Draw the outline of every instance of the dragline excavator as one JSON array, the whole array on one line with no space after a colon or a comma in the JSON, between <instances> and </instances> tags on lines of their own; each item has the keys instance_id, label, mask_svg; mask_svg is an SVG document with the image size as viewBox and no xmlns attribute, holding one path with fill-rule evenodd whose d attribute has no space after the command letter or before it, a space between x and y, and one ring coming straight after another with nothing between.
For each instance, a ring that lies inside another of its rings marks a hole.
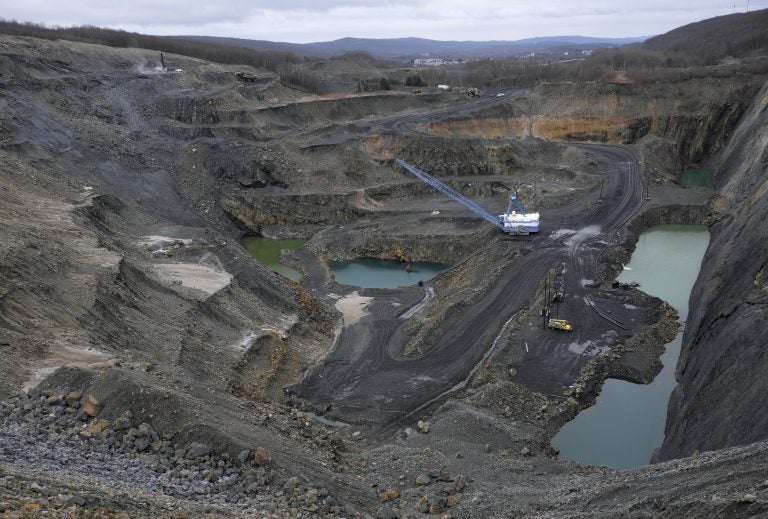
<instances>
[{"instance_id":1,"label":"dragline excavator","mask_svg":"<svg viewBox=\"0 0 768 519\"><path fill-rule=\"evenodd\" d=\"M407 162L397 158L396 163L418 179L434 189L457 202L474 214L487 221L510 235L522 236L531 234L539 231L539 213L527 213L519 199L517 191L512 193L507 211L503 214L496 216L489 213L477 204L438 179Z\"/></svg>"}]
</instances>

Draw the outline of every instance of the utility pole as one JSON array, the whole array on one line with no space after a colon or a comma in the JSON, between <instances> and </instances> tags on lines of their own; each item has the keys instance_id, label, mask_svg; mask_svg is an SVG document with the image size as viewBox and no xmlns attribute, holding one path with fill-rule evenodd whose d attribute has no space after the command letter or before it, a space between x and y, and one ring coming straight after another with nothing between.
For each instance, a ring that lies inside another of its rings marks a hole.
<instances>
[{"instance_id":1,"label":"utility pole","mask_svg":"<svg viewBox=\"0 0 768 519\"><path fill-rule=\"evenodd\" d=\"M544 295L544 303L542 311L543 321L543 328L547 327L546 326L547 313L548 303L548 286L549 276L548 271L545 278Z\"/></svg>"}]
</instances>

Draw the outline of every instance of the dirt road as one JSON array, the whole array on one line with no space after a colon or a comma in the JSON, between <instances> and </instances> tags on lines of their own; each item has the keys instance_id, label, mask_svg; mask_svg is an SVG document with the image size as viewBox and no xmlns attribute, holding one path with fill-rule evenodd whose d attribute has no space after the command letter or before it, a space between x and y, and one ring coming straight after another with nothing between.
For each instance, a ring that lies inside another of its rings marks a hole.
<instances>
[{"instance_id":1,"label":"dirt road","mask_svg":"<svg viewBox=\"0 0 768 519\"><path fill-rule=\"evenodd\" d=\"M523 241L504 239L495 240L484 254L487 258L511 257L501 275L481 298L452 307L443 322L425 336L428 352L419 358L405 357L402 352L411 337L408 320L401 317L409 314L389 303L392 296L380 295L369 308L370 314L343 329L333 351L323 363L312 370L294 390L297 395L320 407L330 405L345 419L387 429L412 421L429 404L437 403L454 389L459 389L493 344L497 344L513 317L528 309L536 291L549 269L554 265L565 263L567 302L562 305L570 318L578 322L580 332L571 336L541 329L539 318L531 318L536 324L524 332L535 346L519 359L517 365L522 384L538 391L557 394L574 380L587 358L569 351L568 345L576 336L579 341L605 341L612 344L627 331L602 317L591 306L620 315L603 297L600 290L584 287L597 279L595 265L608 240L638 209L642 202L642 187L638 163L632 152L621 146L581 146L609 163L612 171L603 190L603 201L597 204L595 193L585 209L583 200L543 217L542 232ZM402 124L391 121L387 124L397 130ZM416 122L418 116L408 118L408 123Z\"/></svg>"}]
</instances>

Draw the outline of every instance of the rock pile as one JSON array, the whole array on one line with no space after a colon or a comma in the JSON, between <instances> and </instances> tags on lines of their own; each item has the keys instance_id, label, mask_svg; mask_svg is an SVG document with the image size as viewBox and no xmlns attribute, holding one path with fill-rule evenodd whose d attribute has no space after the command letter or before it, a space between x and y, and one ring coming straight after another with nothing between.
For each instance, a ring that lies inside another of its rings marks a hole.
<instances>
[{"instance_id":1,"label":"rock pile","mask_svg":"<svg viewBox=\"0 0 768 519\"><path fill-rule=\"evenodd\" d=\"M41 392L33 389L0 404L0 464L26 469L52 471L75 477L94 477L111 484L239 510L256 508L267 511L297 511L330 515L341 512L337 503L327 492L300 484L297 478L290 478L285 485L276 484L271 467L271 455L267 449L258 446L253 453L245 449L234 460L226 453L217 453L206 444L196 442L182 446L175 443L173 436L160 434L149 423L137 423L129 410L110 421L101 417L103 405L92 395L84 395L78 391ZM44 509L68 506L73 503L52 501L47 497L54 492L41 488L35 502Z\"/></svg>"},{"instance_id":2,"label":"rock pile","mask_svg":"<svg viewBox=\"0 0 768 519\"><path fill-rule=\"evenodd\" d=\"M402 492L394 485L388 487L378 493L379 500L382 504L376 513L379 518L392 518L399 517L397 510L399 510L403 517L410 516L407 512L411 511L444 517L450 517L452 508L460 504L461 500L459 494L463 492L467 486L467 482L463 475L450 476L447 470L443 469L438 473L418 474L415 479L416 487L407 489Z\"/></svg>"}]
</instances>

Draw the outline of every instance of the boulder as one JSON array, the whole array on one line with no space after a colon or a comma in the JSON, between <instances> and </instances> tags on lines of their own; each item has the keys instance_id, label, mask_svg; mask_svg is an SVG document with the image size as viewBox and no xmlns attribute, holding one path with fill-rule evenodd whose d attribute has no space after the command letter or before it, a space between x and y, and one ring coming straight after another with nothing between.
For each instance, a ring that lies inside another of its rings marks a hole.
<instances>
[{"instance_id":1,"label":"boulder","mask_svg":"<svg viewBox=\"0 0 768 519\"><path fill-rule=\"evenodd\" d=\"M466 482L465 478L461 475L457 475L454 479L453 483L453 487L456 492L461 492L466 486Z\"/></svg>"},{"instance_id":2,"label":"boulder","mask_svg":"<svg viewBox=\"0 0 768 519\"><path fill-rule=\"evenodd\" d=\"M195 459L206 455L212 452L212 449L204 443L192 442L185 456L190 459Z\"/></svg>"},{"instance_id":3,"label":"boulder","mask_svg":"<svg viewBox=\"0 0 768 519\"><path fill-rule=\"evenodd\" d=\"M266 449L262 447L258 447L254 453L254 460L256 464L260 466L270 463L272 459L270 452Z\"/></svg>"},{"instance_id":4,"label":"boulder","mask_svg":"<svg viewBox=\"0 0 768 519\"><path fill-rule=\"evenodd\" d=\"M101 433L110 425L109 421L102 419L94 421L87 427L87 431L94 433Z\"/></svg>"},{"instance_id":5,"label":"boulder","mask_svg":"<svg viewBox=\"0 0 768 519\"><path fill-rule=\"evenodd\" d=\"M397 519L398 517L397 513L389 507L383 505L378 508L376 518L379 519Z\"/></svg>"},{"instance_id":6,"label":"boulder","mask_svg":"<svg viewBox=\"0 0 768 519\"><path fill-rule=\"evenodd\" d=\"M96 417L102 411L102 406L98 399L92 395L87 395L82 405L82 409L88 416L92 417Z\"/></svg>"},{"instance_id":7,"label":"boulder","mask_svg":"<svg viewBox=\"0 0 768 519\"><path fill-rule=\"evenodd\" d=\"M82 393L79 391L72 391L68 393L65 397L67 405L70 407L75 407L82 397Z\"/></svg>"},{"instance_id":8,"label":"boulder","mask_svg":"<svg viewBox=\"0 0 768 519\"><path fill-rule=\"evenodd\" d=\"M416 485L422 486L425 485L429 484L431 482L431 478L425 474L418 474L415 480Z\"/></svg>"},{"instance_id":9,"label":"boulder","mask_svg":"<svg viewBox=\"0 0 768 519\"><path fill-rule=\"evenodd\" d=\"M238 460L241 464L246 462L250 455L251 454L249 450L242 450L238 455Z\"/></svg>"},{"instance_id":10,"label":"boulder","mask_svg":"<svg viewBox=\"0 0 768 519\"><path fill-rule=\"evenodd\" d=\"M299 480L298 478L294 476L287 479L283 487L284 491L288 492L292 492L299 484Z\"/></svg>"},{"instance_id":11,"label":"boulder","mask_svg":"<svg viewBox=\"0 0 768 519\"><path fill-rule=\"evenodd\" d=\"M386 502L391 501L400 497L400 493L399 489L395 486L391 486L386 489L378 494L378 499L382 502Z\"/></svg>"}]
</instances>

